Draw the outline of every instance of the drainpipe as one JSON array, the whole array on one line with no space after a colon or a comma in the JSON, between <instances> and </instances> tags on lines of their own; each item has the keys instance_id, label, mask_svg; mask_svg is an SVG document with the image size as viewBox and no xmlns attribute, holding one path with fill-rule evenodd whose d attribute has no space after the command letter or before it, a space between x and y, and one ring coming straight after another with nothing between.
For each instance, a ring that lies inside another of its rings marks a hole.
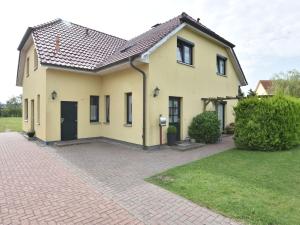
<instances>
[{"instance_id":1,"label":"drainpipe","mask_svg":"<svg viewBox=\"0 0 300 225\"><path fill-rule=\"evenodd\" d=\"M143 149L147 149L146 144L146 73L142 70L134 65L133 62L135 58L130 57L129 60L131 67L139 72L140 72L143 77L143 132L142 136L143 140Z\"/></svg>"}]
</instances>

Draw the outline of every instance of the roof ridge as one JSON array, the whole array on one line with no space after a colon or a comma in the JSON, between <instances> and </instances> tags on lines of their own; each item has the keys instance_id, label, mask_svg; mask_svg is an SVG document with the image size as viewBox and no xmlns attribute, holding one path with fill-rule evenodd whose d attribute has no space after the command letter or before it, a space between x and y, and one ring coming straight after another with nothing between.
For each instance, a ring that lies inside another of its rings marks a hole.
<instances>
[{"instance_id":1,"label":"roof ridge","mask_svg":"<svg viewBox=\"0 0 300 225\"><path fill-rule=\"evenodd\" d=\"M82 27L83 28L85 28L99 33L110 36L116 38L126 41L128 40L121 38L114 35L109 34L104 32L99 31L95 29L88 27L75 23L64 20L61 21L68 22L71 24Z\"/></svg>"},{"instance_id":2,"label":"roof ridge","mask_svg":"<svg viewBox=\"0 0 300 225\"><path fill-rule=\"evenodd\" d=\"M40 29L54 24L58 22L63 21L61 18L57 18L48 22L43 23L35 26L31 27L33 30Z\"/></svg>"}]
</instances>

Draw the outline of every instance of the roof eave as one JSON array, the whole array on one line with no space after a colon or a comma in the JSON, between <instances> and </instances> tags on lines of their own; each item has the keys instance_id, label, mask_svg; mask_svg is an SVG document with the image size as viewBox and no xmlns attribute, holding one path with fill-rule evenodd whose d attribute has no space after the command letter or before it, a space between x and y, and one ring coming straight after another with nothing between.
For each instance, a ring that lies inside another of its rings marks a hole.
<instances>
[{"instance_id":1,"label":"roof eave","mask_svg":"<svg viewBox=\"0 0 300 225\"><path fill-rule=\"evenodd\" d=\"M24 35L23 36L23 37L17 49L17 50L21 51L25 44L33 29L32 27L28 27Z\"/></svg>"},{"instance_id":2,"label":"roof eave","mask_svg":"<svg viewBox=\"0 0 300 225\"><path fill-rule=\"evenodd\" d=\"M235 46L234 44L228 41L215 33L196 22L191 20L190 19L186 17L182 17L180 20L196 28L210 36L214 38L228 46L232 48L236 47Z\"/></svg>"}]
</instances>

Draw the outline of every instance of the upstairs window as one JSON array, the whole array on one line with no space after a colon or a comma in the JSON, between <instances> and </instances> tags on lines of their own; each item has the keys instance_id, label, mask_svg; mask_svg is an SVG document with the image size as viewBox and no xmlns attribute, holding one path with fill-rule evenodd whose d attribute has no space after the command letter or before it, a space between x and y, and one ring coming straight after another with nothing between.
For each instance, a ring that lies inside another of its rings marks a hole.
<instances>
[{"instance_id":1,"label":"upstairs window","mask_svg":"<svg viewBox=\"0 0 300 225\"><path fill-rule=\"evenodd\" d=\"M90 122L99 122L99 96L90 96Z\"/></svg>"},{"instance_id":2,"label":"upstairs window","mask_svg":"<svg viewBox=\"0 0 300 225\"><path fill-rule=\"evenodd\" d=\"M192 59L193 53L193 48L194 44L190 42L181 39L177 39L177 60L178 62L190 65L192 65L193 61L193 57Z\"/></svg>"},{"instance_id":3,"label":"upstairs window","mask_svg":"<svg viewBox=\"0 0 300 225\"><path fill-rule=\"evenodd\" d=\"M132 124L132 93L126 93L126 123L128 124Z\"/></svg>"},{"instance_id":4,"label":"upstairs window","mask_svg":"<svg viewBox=\"0 0 300 225\"><path fill-rule=\"evenodd\" d=\"M34 70L37 70L38 66L38 57L36 49L34 51Z\"/></svg>"},{"instance_id":5,"label":"upstairs window","mask_svg":"<svg viewBox=\"0 0 300 225\"><path fill-rule=\"evenodd\" d=\"M110 97L111 96L107 95L105 97L105 106L106 116L105 120L107 124L108 123L110 122Z\"/></svg>"},{"instance_id":6,"label":"upstairs window","mask_svg":"<svg viewBox=\"0 0 300 225\"><path fill-rule=\"evenodd\" d=\"M226 64L227 58L219 55L217 55L217 74L223 76L227 75L226 74Z\"/></svg>"},{"instance_id":7,"label":"upstairs window","mask_svg":"<svg viewBox=\"0 0 300 225\"><path fill-rule=\"evenodd\" d=\"M30 61L29 57L27 57L26 62L26 77L30 76L29 75L29 71Z\"/></svg>"}]
</instances>

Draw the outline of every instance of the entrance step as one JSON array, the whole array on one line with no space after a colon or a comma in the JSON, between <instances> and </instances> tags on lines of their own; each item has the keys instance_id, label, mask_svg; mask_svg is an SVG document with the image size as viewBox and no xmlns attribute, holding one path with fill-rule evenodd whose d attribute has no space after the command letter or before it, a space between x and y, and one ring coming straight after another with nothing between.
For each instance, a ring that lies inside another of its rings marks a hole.
<instances>
[{"instance_id":1,"label":"entrance step","mask_svg":"<svg viewBox=\"0 0 300 225\"><path fill-rule=\"evenodd\" d=\"M53 145L59 147L71 146L72 145L85 144L95 142L95 139L84 139L82 140L78 140L62 141L54 142Z\"/></svg>"},{"instance_id":2,"label":"entrance step","mask_svg":"<svg viewBox=\"0 0 300 225\"><path fill-rule=\"evenodd\" d=\"M180 142L178 143L175 144L177 145L171 146L172 149L177 150L183 151L195 149L200 148L206 145L202 143L185 142Z\"/></svg>"}]
</instances>

